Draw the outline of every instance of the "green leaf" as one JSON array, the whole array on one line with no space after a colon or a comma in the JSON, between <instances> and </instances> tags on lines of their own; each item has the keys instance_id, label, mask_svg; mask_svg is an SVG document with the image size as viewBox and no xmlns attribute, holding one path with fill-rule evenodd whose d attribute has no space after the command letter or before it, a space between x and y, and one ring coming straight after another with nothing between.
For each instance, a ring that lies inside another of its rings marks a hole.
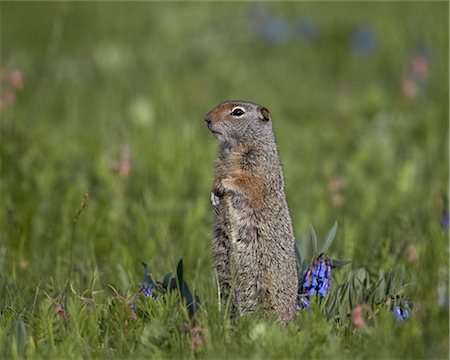
<instances>
[{"instance_id":1,"label":"green leaf","mask_svg":"<svg viewBox=\"0 0 450 360\"><path fill-rule=\"evenodd\" d=\"M143 345L147 345L152 344L158 347L168 342L169 338L169 332L167 328L166 324L162 323L159 319L156 318L146 324L142 332L140 340Z\"/></svg>"},{"instance_id":2,"label":"green leaf","mask_svg":"<svg viewBox=\"0 0 450 360\"><path fill-rule=\"evenodd\" d=\"M350 295L349 282L346 282L342 289L342 291L340 299L340 303L345 303L349 301L350 301Z\"/></svg>"},{"instance_id":3,"label":"green leaf","mask_svg":"<svg viewBox=\"0 0 450 360\"><path fill-rule=\"evenodd\" d=\"M177 265L177 276L179 284L181 285L184 279L183 278L183 261L184 260L180 259Z\"/></svg>"},{"instance_id":4,"label":"green leaf","mask_svg":"<svg viewBox=\"0 0 450 360\"><path fill-rule=\"evenodd\" d=\"M375 301L378 303L380 303L384 301L386 296L386 286L384 277L385 276L381 277L376 286Z\"/></svg>"},{"instance_id":5,"label":"green leaf","mask_svg":"<svg viewBox=\"0 0 450 360\"><path fill-rule=\"evenodd\" d=\"M170 292L179 289L178 282L171 272L170 272L165 275L163 282L157 282L158 286L156 288L162 293Z\"/></svg>"},{"instance_id":6,"label":"green leaf","mask_svg":"<svg viewBox=\"0 0 450 360\"><path fill-rule=\"evenodd\" d=\"M168 290L169 284L169 282L172 276L172 273L170 272L168 272L164 277L162 284L162 285L164 288L164 289Z\"/></svg>"},{"instance_id":7,"label":"green leaf","mask_svg":"<svg viewBox=\"0 0 450 360\"><path fill-rule=\"evenodd\" d=\"M303 272L303 268L304 264L303 265L304 260L302 258L298 247L296 243L295 244L295 250L296 256L297 262L296 260L297 269L297 273L299 281L299 288L300 290L300 286L303 276L304 276Z\"/></svg>"},{"instance_id":8,"label":"green leaf","mask_svg":"<svg viewBox=\"0 0 450 360\"><path fill-rule=\"evenodd\" d=\"M339 316L341 324L344 324L346 322L347 318L347 310L344 304L341 304L339 307Z\"/></svg>"},{"instance_id":9,"label":"green leaf","mask_svg":"<svg viewBox=\"0 0 450 360\"><path fill-rule=\"evenodd\" d=\"M297 262L297 267L300 267L302 263L302 259L297 243L294 244L295 250L295 251Z\"/></svg>"},{"instance_id":10,"label":"green leaf","mask_svg":"<svg viewBox=\"0 0 450 360\"><path fill-rule=\"evenodd\" d=\"M26 350L27 344L27 334L25 324L23 320L19 320L17 324L17 347L18 353L21 357L25 357Z\"/></svg>"},{"instance_id":11,"label":"green leaf","mask_svg":"<svg viewBox=\"0 0 450 360\"><path fill-rule=\"evenodd\" d=\"M363 283L368 275L368 273L365 268L360 268L356 270L355 274L355 278L356 278L362 283Z\"/></svg>"},{"instance_id":12,"label":"green leaf","mask_svg":"<svg viewBox=\"0 0 450 360\"><path fill-rule=\"evenodd\" d=\"M183 262L181 258L177 266L177 272L178 284L181 295L184 300L185 300L188 310L190 316L193 316L198 310L197 302L196 301L192 295L191 291L189 287L183 277Z\"/></svg>"},{"instance_id":13,"label":"green leaf","mask_svg":"<svg viewBox=\"0 0 450 360\"><path fill-rule=\"evenodd\" d=\"M117 265L118 275L120 284L120 288L121 292L125 293L130 286L130 283L126 272L122 265L118 264Z\"/></svg>"},{"instance_id":14,"label":"green leaf","mask_svg":"<svg viewBox=\"0 0 450 360\"><path fill-rule=\"evenodd\" d=\"M329 297L326 304L326 315L329 316L335 312L336 307L338 303L338 296L336 295Z\"/></svg>"},{"instance_id":15,"label":"green leaf","mask_svg":"<svg viewBox=\"0 0 450 360\"><path fill-rule=\"evenodd\" d=\"M355 277L351 283L350 281L349 288L349 294L348 299L349 297L349 302L350 308L354 308L358 298L358 292L356 288L356 281Z\"/></svg>"},{"instance_id":16,"label":"green leaf","mask_svg":"<svg viewBox=\"0 0 450 360\"><path fill-rule=\"evenodd\" d=\"M149 271L148 273L150 267L149 266L147 263L142 262L142 263L144 267L144 283L147 283L151 285L155 286L156 284L154 280L150 274L149 275Z\"/></svg>"},{"instance_id":17,"label":"green leaf","mask_svg":"<svg viewBox=\"0 0 450 360\"><path fill-rule=\"evenodd\" d=\"M334 238L336 234L338 225L336 220L334 224L332 227L326 235L323 246L322 245L320 252L318 253L326 253L328 249L332 243Z\"/></svg>"},{"instance_id":18,"label":"green leaf","mask_svg":"<svg viewBox=\"0 0 450 360\"><path fill-rule=\"evenodd\" d=\"M386 283L386 295L390 294L392 292L393 284L392 285L393 279L393 275L392 271L390 271L387 276Z\"/></svg>"},{"instance_id":19,"label":"green leaf","mask_svg":"<svg viewBox=\"0 0 450 360\"><path fill-rule=\"evenodd\" d=\"M310 223L309 225L310 233L310 237L312 253L313 256L317 256L317 236L315 231L312 225Z\"/></svg>"},{"instance_id":20,"label":"green leaf","mask_svg":"<svg viewBox=\"0 0 450 360\"><path fill-rule=\"evenodd\" d=\"M333 262L332 268L338 268L348 264L351 263L351 260L337 259L332 259L332 264Z\"/></svg>"}]
</instances>

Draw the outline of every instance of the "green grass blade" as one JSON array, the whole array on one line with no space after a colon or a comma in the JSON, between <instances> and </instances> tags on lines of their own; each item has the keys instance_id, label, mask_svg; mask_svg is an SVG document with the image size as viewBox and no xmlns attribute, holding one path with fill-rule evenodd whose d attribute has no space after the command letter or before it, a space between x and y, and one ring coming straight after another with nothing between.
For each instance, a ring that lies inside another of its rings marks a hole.
<instances>
[{"instance_id":1,"label":"green grass blade","mask_svg":"<svg viewBox=\"0 0 450 360\"><path fill-rule=\"evenodd\" d=\"M312 254L313 256L317 256L317 236L315 231L312 225L310 223L309 225L310 233L310 237Z\"/></svg>"},{"instance_id":2,"label":"green grass blade","mask_svg":"<svg viewBox=\"0 0 450 360\"><path fill-rule=\"evenodd\" d=\"M331 245L333 241L337 231L338 226L336 220L334 224L332 227L326 235L324 242L319 252L320 254L322 253L326 253L328 249Z\"/></svg>"}]
</instances>

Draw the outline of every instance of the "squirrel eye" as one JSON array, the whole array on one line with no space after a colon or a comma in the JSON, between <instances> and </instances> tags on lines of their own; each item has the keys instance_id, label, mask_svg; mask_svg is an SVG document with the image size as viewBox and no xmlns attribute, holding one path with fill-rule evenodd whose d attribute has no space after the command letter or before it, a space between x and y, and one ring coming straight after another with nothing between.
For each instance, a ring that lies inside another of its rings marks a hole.
<instances>
[{"instance_id":1,"label":"squirrel eye","mask_svg":"<svg viewBox=\"0 0 450 360\"><path fill-rule=\"evenodd\" d=\"M239 117L243 115L245 112L242 108L238 107L237 107L232 110L231 115Z\"/></svg>"}]
</instances>

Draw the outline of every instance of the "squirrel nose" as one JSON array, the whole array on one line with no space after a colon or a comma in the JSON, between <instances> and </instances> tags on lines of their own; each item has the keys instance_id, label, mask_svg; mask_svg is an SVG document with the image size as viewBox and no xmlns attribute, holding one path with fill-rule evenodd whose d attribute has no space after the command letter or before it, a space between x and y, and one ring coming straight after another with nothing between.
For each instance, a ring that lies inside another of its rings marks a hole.
<instances>
[{"instance_id":1,"label":"squirrel nose","mask_svg":"<svg viewBox=\"0 0 450 360\"><path fill-rule=\"evenodd\" d=\"M204 119L208 126L211 124L211 119L207 117L204 118Z\"/></svg>"}]
</instances>

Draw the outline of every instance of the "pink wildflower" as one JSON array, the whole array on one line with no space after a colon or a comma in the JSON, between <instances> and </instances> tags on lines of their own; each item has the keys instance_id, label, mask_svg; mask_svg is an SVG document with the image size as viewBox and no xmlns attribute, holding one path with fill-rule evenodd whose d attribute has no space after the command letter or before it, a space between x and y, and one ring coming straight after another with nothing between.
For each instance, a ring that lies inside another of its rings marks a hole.
<instances>
[{"instance_id":1,"label":"pink wildflower","mask_svg":"<svg viewBox=\"0 0 450 360\"><path fill-rule=\"evenodd\" d=\"M10 83L14 89L18 90L23 88L23 74L20 70L16 70L11 73L9 78L10 82Z\"/></svg>"},{"instance_id":2,"label":"pink wildflower","mask_svg":"<svg viewBox=\"0 0 450 360\"><path fill-rule=\"evenodd\" d=\"M417 96L418 90L416 83L413 80L409 79L404 79L402 83L402 91L403 95L405 98L410 100L415 98Z\"/></svg>"},{"instance_id":3,"label":"pink wildflower","mask_svg":"<svg viewBox=\"0 0 450 360\"><path fill-rule=\"evenodd\" d=\"M361 329L365 327L366 323L362 315L362 308L361 306L357 306L352 312L351 319L351 321L354 327L358 329Z\"/></svg>"},{"instance_id":4,"label":"pink wildflower","mask_svg":"<svg viewBox=\"0 0 450 360\"><path fill-rule=\"evenodd\" d=\"M203 346L205 343L205 339L202 333L203 333L203 328L199 326L196 326L192 328L191 327L190 332L192 337L191 342L191 349L196 352L197 351L201 350Z\"/></svg>"},{"instance_id":5,"label":"pink wildflower","mask_svg":"<svg viewBox=\"0 0 450 360\"><path fill-rule=\"evenodd\" d=\"M54 305L55 306L57 315L58 315L62 318L65 318L66 317L66 313L62 306L57 302L55 300Z\"/></svg>"},{"instance_id":6,"label":"pink wildflower","mask_svg":"<svg viewBox=\"0 0 450 360\"><path fill-rule=\"evenodd\" d=\"M412 264L416 264L419 262L420 258L419 252L417 250L414 245L410 245L408 248L407 257L407 262Z\"/></svg>"},{"instance_id":7,"label":"pink wildflower","mask_svg":"<svg viewBox=\"0 0 450 360\"><path fill-rule=\"evenodd\" d=\"M423 79L427 78L429 72L428 59L424 56L417 56L412 59L411 64L411 69L413 74L417 77L421 79Z\"/></svg>"},{"instance_id":8,"label":"pink wildflower","mask_svg":"<svg viewBox=\"0 0 450 360\"><path fill-rule=\"evenodd\" d=\"M333 178L329 181L328 186L329 190L333 192L339 191L341 188L345 187L346 182L345 178L341 176L338 176Z\"/></svg>"},{"instance_id":9,"label":"pink wildflower","mask_svg":"<svg viewBox=\"0 0 450 360\"><path fill-rule=\"evenodd\" d=\"M205 342L205 340L202 336L198 335L196 335L192 338L191 343L191 349L196 352L202 349L203 346Z\"/></svg>"},{"instance_id":10,"label":"pink wildflower","mask_svg":"<svg viewBox=\"0 0 450 360\"><path fill-rule=\"evenodd\" d=\"M119 175L123 178L127 178L129 175L132 169L131 156L130 150L128 146L124 146L122 153L122 157L121 161L119 165Z\"/></svg>"},{"instance_id":11,"label":"pink wildflower","mask_svg":"<svg viewBox=\"0 0 450 360\"><path fill-rule=\"evenodd\" d=\"M122 160L122 161L120 164L119 173L121 177L126 178L127 178L129 174L131 171L131 163L127 158L126 160Z\"/></svg>"}]
</instances>

